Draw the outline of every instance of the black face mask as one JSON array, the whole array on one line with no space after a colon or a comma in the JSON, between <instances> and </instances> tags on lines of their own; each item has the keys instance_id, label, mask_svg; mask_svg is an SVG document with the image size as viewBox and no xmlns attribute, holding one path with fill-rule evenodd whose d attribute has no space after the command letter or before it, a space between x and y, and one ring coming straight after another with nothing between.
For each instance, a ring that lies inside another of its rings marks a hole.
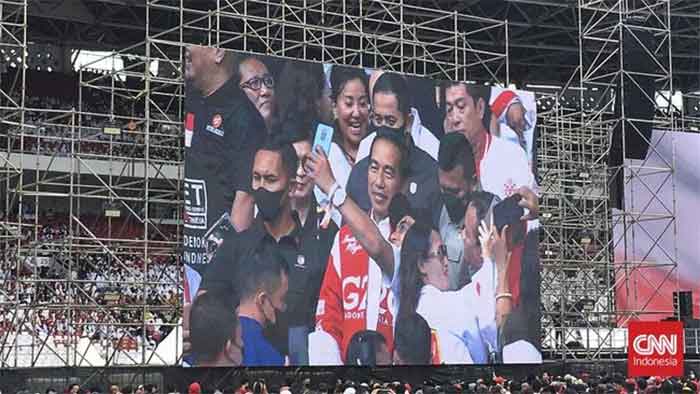
<instances>
[{"instance_id":1,"label":"black face mask","mask_svg":"<svg viewBox=\"0 0 700 394\"><path fill-rule=\"evenodd\" d=\"M377 126L372 123L372 128L369 132L393 132L398 134L402 134L406 131L404 127L399 127L381 126Z\"/></svg>"},{"instance_id":2,"label":"black face mask","mask_svg":"<svg viewBox=\"0 0 700 394\"><path fill-rule=\"evenodd\" d=\"M464 198L459 198L452 194L446 193L442 194L444 204L447 211L449 217L452 223L461 223L464 217L468 201L469 201L469 197L468 193Z\"/></svg>"},{"instance_id":3,"label":"black face mask","mask_svg":"<svg viewBox=\"0 0 700 394\"><path fill-rule=\"evenodd\" d=\"M282 199L286 190L281 190L276 192L272 192L260 187L257 189L253 190L253 196L257 206L258 210L264 221L271 222L279 216L282 206Z\"/></svg>"}]
</instances>

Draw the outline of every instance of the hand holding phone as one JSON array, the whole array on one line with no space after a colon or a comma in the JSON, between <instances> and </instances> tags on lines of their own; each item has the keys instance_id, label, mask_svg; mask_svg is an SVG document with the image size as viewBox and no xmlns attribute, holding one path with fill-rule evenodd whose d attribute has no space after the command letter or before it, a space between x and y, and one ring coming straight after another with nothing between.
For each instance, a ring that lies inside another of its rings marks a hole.
<instances>
[{"instance_id":1,"label":"hand holding phone","mask_svg":"<svg viewBox=\"0 0 700 394\"><path fill-rule=\"evenodd\" d=\"M334 131L333 128L325 124L319 123L317 127L313 144L312 148L312 152L315 151L317 146L320 146L327 156L329 154Z\"/></svg>"},{"instance_id":2,"label":"hand holding phone","mask_svg":"<svg viewBox=\"0 0 700 394\"><path fill-rule=\"evenodd\" d=\"M524 209L518 204L522 198L522 196L516 193L505 199L494 206L493 213L494 223L498 232L500 233L505 225L511 225L519 222L524 214Z\"/></svg>"}]
</instances>

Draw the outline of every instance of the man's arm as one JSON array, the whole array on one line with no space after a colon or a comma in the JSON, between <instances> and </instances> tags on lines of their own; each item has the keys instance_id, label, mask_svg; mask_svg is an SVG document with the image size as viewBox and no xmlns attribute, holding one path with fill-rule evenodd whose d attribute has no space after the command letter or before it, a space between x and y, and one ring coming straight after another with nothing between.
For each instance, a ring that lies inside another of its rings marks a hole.
<instances>
[{"instance_id":1,"label":"man's arm","mask_svg":"<svg viewBox=\"0 0 700 394\"><path fill-rule=\"evenodd\" d=\"M241 232L249 228L253 221L255 200L252 195L246 192L240 190L236 192L232 206L230 217L231 222L236 232Z\"/></svg>"},{"instance_id":2,"label":"man's arm","mask_svg":"<svg viewBox=\"0 0 700 394\"><path fill-rule=\"evenodd\" d=\"M255 203L251 194L252 180L252 168L256 152L263 145L267 131L266 127L257 110L243 97L245 101L238 112L231 129L239 131L235 133L227 133L227 143L230 147L230 162L223 168L228 168L232 171L227 171L223 181L231 191L235 191L233 197L230 218L235 230L239 232L246 230L252 223Z\"/></svg>"},{"instance_id":3,"label":"man's arm","mask_svg":"<svg viewBox=\"0 0 700 394\"><path fill-rule=\"evenodd\" d=\"M368 254L373 259L378 263L384 274L390 278L394 276L395 268L394 253L392 247L384 238L375 224L370 218L368 214L357 205L350 196L347 196L344 203L338 208L342 215L344 221L350 228L352 233ZM336 182L331 170L330 165L326 156L322 149L318 148L307 160L307 166L309 175L324 193L328 194L333 186Z\"/></svg>"}]
</instances>

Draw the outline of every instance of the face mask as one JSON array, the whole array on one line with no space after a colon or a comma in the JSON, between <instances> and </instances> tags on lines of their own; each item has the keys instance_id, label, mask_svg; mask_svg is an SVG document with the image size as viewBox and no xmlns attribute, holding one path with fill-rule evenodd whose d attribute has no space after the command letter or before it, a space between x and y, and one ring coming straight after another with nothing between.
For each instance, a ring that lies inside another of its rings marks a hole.
<instances>
[{"instance_id":1,"label":"face mask","mask_svg":"<svg viewBox=\"0 0 700 394\"><path fill-rule=\"evenodd\" d=\"M281 210L281 206L282 198L285 193L285 190L281 190L276 192L272 192L260 187L260 188L253 190L253 196L257 206L260 215L262 216L263 220L268 222L272 221L278 217Z\"/></svg>"},{"instance_id":2,"label":"face mask","mask_svg":"<svg viewBox=\"0 0 700 394\"><path fill-rule=\"evenodd\" d=\"M465 213L468 199L462 199L455 196L447 193L443 193L443 201L449 217L452 223L459 223L463 220Z\"/></svg>"},{"instance_id":3,"label":"face mask","mask_svg":"<svg viewBox=\"0 0 700 394\"><path fill-rule=\"evenodd\" d=\"M372 127L374 127L369 131L372 132L393 132L398 134L402 134L406 131L404 127L392 127L384 125L382 126L377 126L372 123Z\"/></svg>"},{"instance_id":4,"label":"face mask","mask_svg":"<svg viewBox=\"0 0 700 394\"><path fill-rule=\"evenodd\" d=\"M384 126L384 127L385 130L389 130L395 133L399 134L403 134L404 132L404 128L402 127L394 127Z\"/></svg>"}]
</instances>

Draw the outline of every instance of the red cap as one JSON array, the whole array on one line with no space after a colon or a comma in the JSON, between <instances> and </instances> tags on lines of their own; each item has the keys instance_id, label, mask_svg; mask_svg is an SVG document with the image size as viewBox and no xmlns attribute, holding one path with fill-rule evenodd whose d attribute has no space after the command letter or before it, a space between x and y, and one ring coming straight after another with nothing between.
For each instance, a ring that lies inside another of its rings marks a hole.
<instances>
[{"instance_id":1,"label":"red cap","mask_svg":"<svg viewBox=\"0 0 700 394\"><path fill-rule=\"evenodd\" d=\"M201 394L201 388L199 383L197 382L193 382L195 383L190 384L188 390L188 394Z\"/></svg>"},{"instance_id":2,"label":"red cap","mask_svg":"<svg viewBox=\"0 0 700 394\"><path fill-rule=\"evenodd\" d=\"M500 118L511 103L517 96L513 91L507 90L499 94L491 106L492 112L495 114L497 118Z\"/></svg>"},{"instance_id":3,"label":"red cap","mask_svg":"<svg viewBox=\"0 0 700 394\"><path fill-rule=\"evenodd\" d=\"M494 378L494 382L497 384L503 384L505 380L503 377L498 376Z\"/></svg>"}]
</instances>

